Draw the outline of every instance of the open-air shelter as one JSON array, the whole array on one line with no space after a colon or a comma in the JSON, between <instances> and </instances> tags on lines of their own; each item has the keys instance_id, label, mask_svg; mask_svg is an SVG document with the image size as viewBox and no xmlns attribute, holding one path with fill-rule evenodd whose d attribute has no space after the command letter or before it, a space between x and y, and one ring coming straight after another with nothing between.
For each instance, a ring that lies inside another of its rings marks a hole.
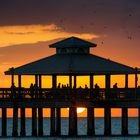
<instances>
[{"instance_id":1,"label":"open-air shelter","mask_svg":"<svg viewBox=\"0 0 140 140\"><path fill-rule=\"evenodd\" d=\"M90 85L89 89L92 91L88 97L88 101L83 98L82 103L87 106L88 129L87 131L88 135L92 135L95 133L94 124L94 120L93 116L94 116L93 106L95 106L97 102L90 98L94 92L95 87L94 86L94 76L101 75L105 75L105 83L104 96L103 100L110 100L111 88L111 75L125 75L125 86L122 93L127 94L128 90L128 75L131 74L135 75L135 86L132 91L131 94L136 96L137 80L138 80L137 75L139 72L137 68L133 68L117 62L111 61L113 60L103 58L90 53L90 47L96 47L96 44L92 43L76 37L72 37L65 39L50 45L49 48L56 48L56 54L22 66L16 68L12 68L4 73L12 76L12 86L14 83L14 75L18 75L18 86L20 90L22 84L21 75L31 75L35 76L35 82L38 87L42 90L42 76L48 75L52 75L52 90L51 94L56 96L57 87L58 83L57 82L57 76L69 76L69 87L70 91L74 91L78 90L77 87L77 76L89 76L90 81ZM67 104L67 107L70 107L69 112L69 135L77 135L77 116L75 102L77 102L79 98L74 98L70 104ZM55 133L55 114L56 116L56 133L60 135L60 106L55 108L50 105L51 111L51 134L54 135ZM105 109L105 135L111 135L111 106L110 102L103 102L107 105L101 104ZM127 113L128 115L127 109L123 103L122 108L122 134L128 134L127 119ZM42 122L42 108L38 108L39 116L39 135L42 135L43 131ZM37 133L36 123L33 123L32 129L34 137ZM32 111L33 117L33 121L36 113L36 108L33 108ZM57 100L51 100L52 102L56 102L61 101L59 96L57 96ZM70 92L70 97L73 97L73 92ZM64 101L67 103L70 101L68 99ZM103 103L99 101L98 104ZM133 95L129 97L134 97ZM15 111L16 115L18 113ZM21 91L19 90L19 94ZM92 102L93 100L93 104L91 104ZM63 107L63 103L61 106ZM55 98L55 96L52 97ZM70 99L71 102L71 98Z\"/></svg>"}]
</instances>

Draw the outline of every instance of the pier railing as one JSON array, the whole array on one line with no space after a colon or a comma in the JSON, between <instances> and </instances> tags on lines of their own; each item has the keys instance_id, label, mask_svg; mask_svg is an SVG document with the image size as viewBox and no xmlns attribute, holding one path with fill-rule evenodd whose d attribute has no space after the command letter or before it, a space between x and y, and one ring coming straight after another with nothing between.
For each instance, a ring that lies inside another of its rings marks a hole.
<instances>
[{"instance_id":1,"label":"pier railing","mask_svg":"<svg viewBox=\"0 0 140 140\"><path fill-rule=\"evenodd\" d=\"M128 89L122 88L114 89L112 88L108 89L102 88L98 90L94 89L85 89L81 88L73 89L62 89L58 88L54 89L50 88L32 89L28 88L0 88L0 99L3 98L20 98L18 99L25 98L36 98L45 99L60 100L58 101L65 100L139 100L140 98L140 88L126 88Z\"/></svg>"}]
</instances>

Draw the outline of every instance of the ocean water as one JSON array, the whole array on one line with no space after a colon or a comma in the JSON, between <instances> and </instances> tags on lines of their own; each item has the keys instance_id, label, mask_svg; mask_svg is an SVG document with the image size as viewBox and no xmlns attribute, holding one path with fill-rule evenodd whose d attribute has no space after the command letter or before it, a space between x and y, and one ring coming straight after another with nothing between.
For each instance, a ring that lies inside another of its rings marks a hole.
<instances>
[{"instance_id":1,"label":"ocean water","mask_svg":"<svg viewBox=\"0 0 140 140\"><path fill-rule=\"evenodd\" d=\"M29 136L29 137L22 138L18 137L16 138L10 137L12 134L12 119L8 119L7 122L7 132L9 137L5 138L1 138L1 139L10 140L20 140L18 139L27 140L46 140L44 139L51 140L72 140L70 139L75 140L75 139L82 140L119 140L140 140L140 137L130 137L132 136L124 137L114 137L116 136L110 137L101 137L103 136L95 137L86 137L81 135L86 135L87 131L87 122L86 118L78 118L78 135L80 135L80 137L74 138L62 137L58 138L54 137L42 137L44 138L36 137L30 137L31 136L31 127L32 123L30 118L27 118L26 121L26 135ZM138 118L129 118L128 128L129 134L138 134ZM116 135L117 134L121 134L121 118L112 118L112 134ZM95 133L98 134L103 135L104 131L104 119L102 118L96 118L95 121ZM62 118L61 123L61 134L63 135L67 135L68 133L68 119L66 118ZM46 135L46 136L50 134L50 119L48 118L44 118L43 123L44 131L44 135ZM20 128L20 120L19 118L19 123L18 127ZM0 132L1 130L1 120L0 122ZM21 131L17 132L20 133L20 132Z\"/></svg>"}]
</instances>

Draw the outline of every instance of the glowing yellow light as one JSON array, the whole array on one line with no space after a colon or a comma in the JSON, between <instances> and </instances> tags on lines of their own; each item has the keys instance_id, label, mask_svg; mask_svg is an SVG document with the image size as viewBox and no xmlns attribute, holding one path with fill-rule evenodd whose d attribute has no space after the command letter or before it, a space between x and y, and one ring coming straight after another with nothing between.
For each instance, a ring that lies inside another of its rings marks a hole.
<instances>
[{"instance_id":1,"label":"glowing yellow light","mask_svg":"<svg viewBox=\"0 0 140 140\"><path fill-rule=\"evenodd\" d=\"M84 112L85 108L79 107L81 108L77 108L77 112L78 114ZM67 108L68 110L70 109L68 108Z\"/></svg>"}]
</instances>

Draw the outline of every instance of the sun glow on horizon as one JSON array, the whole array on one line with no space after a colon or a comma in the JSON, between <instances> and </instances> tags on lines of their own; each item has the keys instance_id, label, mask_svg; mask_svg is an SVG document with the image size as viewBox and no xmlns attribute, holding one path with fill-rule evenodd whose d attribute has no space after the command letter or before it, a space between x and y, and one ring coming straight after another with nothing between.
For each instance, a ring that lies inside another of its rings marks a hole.
<instances>
[{"instance_id":1,"label":"sun glow on horizon","mask_svg":"<svg viewBox=\"0 0 140 140\"><path fill-rule=\"evenodd\" d=\"M79 107L78 106L77 111L78 114L84 112L85 110L85 108Z\"/></svg>"}]
</instances>

